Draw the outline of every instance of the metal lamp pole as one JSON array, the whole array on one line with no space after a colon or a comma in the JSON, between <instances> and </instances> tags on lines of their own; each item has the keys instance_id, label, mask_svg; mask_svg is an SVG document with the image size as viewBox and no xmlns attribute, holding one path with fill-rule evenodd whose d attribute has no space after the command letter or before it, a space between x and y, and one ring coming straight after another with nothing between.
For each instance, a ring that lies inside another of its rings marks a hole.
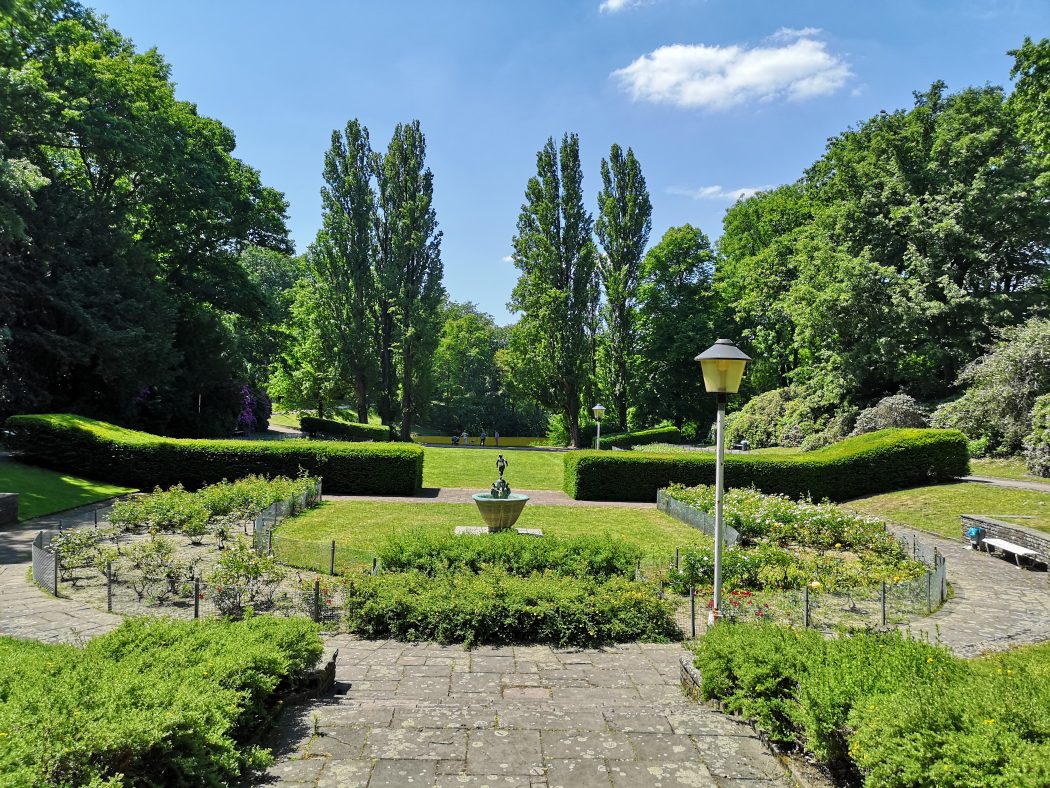
<instances>
[{"instance_id":1,"label":"metal lamp pole","mask_svg":"<svg viewBox=\"0 0 1050 788\"><path fill-rule=\"evenodd\" d=\"M701 365L706 390L717 397L716 442L714 579L713 599L708 624L713 625L720 618L722 597L722 562L724 523L723 514L724 474L724 421L728 394L737 393L747 364L752 360L729 339L719 339L716 343L695 358Z\"/></svg>"},{"instance_id":2,"label":"metal lamp pole","mask_svg":"<svg viewBox=\"0 0 1050 788\"><path fill-rule=\"evenodd\" d=\"M600 404L597 404L592 407L592 411L597 424L597 433L595 447L596 450L600 450L600 436L601 422L606 408Z\"/></svg>"}]
</instances>

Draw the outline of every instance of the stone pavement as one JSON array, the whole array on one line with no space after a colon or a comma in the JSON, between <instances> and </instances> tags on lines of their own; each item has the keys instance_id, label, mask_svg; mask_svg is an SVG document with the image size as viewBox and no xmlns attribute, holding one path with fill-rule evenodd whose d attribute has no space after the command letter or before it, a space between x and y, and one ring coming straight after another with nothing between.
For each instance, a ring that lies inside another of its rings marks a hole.
<instances>
[{"instance_id":1,"label":"stone pavement","mask_svg":"<svg viewBox=\"0 0 1050 788\"><path fill-rule=\"evenodd\" d=\"M1050 483L1024 480L1006 479L997 477L975 476L966 476L961 481L988 484L994 486L1027 490L1038 492L1050 493Z\"/></svg>"},{"instance_id":2,"label":"stone pavement","mask_svg":"<svg viewBox=\"0 0 1050 788\"><path fill-rule=\"evenodd\" d=\"M893 532L936 547L946 557L948 578L954 594L939 611L930 616L916 619L905 627L913 633L942 643L960 656L967 657L1020 645L1050 640L1050 579L1046 571L1020 568L1011 560L972 550L961 540L951 540L897 526L890 526Z\"/></svg>"},{"instance_id":3,"label":"stone pavement","mask_svg":"<svg viewBox=\"0 0 1050 788\"><path fill-rule=\"evenodd\" d=\"M325 495L325 500L346 501L356 500L398 503L473 503L472 496L481 491L476 488L461 488L443 487L441 488L424 488L414 496L379 496L367 495L355 496ZM562 490L531 490L514 488L514 492L529 495L529 506L544 505L579 507L624 508L656 509L655 502L590 501L573 499Z\"/></svg>"},{"instance_id":4,"label":"stone pavement","mask_svg":"<svg viewBox=\"0 0 1050 788\"><path fill-rule=\"evenodd\" d=\"M31 545L39 530L58 527L60 518L65 525L76 522L93 522L94 504L47 517L43 517L0 529L0 635L51 642L79 643L115 628L121 621L121 617L69 600L51 596L34 585L29 574L31 567Z\"/></svg>"},{"instance_id":5,"label":"stone pavement","mask_svg":"<svg viewBox=\"0 0 1050 788\"><path fill-rule=\"evenodd\" d=\"M793 783L749 726L684 698L679 681L680 645L629 644L598 650L558 650L543 646L465 649L458 647L337 638L328 641L340 650L336 673L340 692L335 697L288 709L279 725L274 751L278 761L261 780L261 784L377 788L384 786L487 786L509 788L662 788L668 786L739 788L785 788Z\"/></svg>"}]
</instances>

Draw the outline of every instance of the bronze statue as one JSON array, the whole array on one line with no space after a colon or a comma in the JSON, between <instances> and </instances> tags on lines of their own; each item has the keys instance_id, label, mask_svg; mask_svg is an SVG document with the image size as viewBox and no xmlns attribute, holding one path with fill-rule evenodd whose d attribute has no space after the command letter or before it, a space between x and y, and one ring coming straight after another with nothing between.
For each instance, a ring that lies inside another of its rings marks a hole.
<instances>
[{"instance_id":1,"label":"bronze statue","mask_svg":"<svg viewBox=\"0 0 1050 788\"><path fill-rule=\"evenodd\" d=\"M496 466L499 473L500 477L497 481L493 483L490 493L492 498L506 499L510 496L511 492L509 485L503 478L505 470L509 464L501 453L496 462Z\"/></svg>"}]
</instances>

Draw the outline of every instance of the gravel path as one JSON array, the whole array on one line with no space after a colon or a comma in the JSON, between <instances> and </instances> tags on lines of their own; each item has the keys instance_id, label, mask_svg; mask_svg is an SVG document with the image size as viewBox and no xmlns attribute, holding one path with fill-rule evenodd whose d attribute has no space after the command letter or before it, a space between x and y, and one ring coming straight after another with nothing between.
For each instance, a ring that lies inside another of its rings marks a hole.
<instances>
[{"instance_id":1,"label":"gravel path","mask_svg":"<svg viewBox=\"0 0 1050 788\"><path fill-rule=\"evenodd\" d=\"M1032 481L1008 479L995 477L977 476L966 476L961 481L982 483L1000 487L1019 489L1041 492L1050 494L1050 483L1036 482Z\"/></svg>"}]
</instances>

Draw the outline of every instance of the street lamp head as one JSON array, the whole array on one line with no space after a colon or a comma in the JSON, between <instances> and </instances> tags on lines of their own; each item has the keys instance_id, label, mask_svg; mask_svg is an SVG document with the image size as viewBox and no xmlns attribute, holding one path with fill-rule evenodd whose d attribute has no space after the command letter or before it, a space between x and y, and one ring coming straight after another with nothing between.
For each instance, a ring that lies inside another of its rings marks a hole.
<instances>
[{"instance_id":1,"label":"street lamp head","mask_svg":"<svg viewBox=\"0 0 1050 788\"><path fill-rule=\"evenodd\" d=\"M592 408L595 420L599 422L601 421L604 415L606 408L600 404L595 404Z\"/></svg>"},{"instance_id":2,"label":"street lamp head","mask_svg":"<svg viewBox=\"0 0 1050 788\"><path fill-rule=\"evenodd\" d=\"M705 387L709 393L726 395L737 393L747 364L752 359L744 353L730 339L718 339L716 343L695 358L701 364Z\"/></svg>"}]
</instances>

